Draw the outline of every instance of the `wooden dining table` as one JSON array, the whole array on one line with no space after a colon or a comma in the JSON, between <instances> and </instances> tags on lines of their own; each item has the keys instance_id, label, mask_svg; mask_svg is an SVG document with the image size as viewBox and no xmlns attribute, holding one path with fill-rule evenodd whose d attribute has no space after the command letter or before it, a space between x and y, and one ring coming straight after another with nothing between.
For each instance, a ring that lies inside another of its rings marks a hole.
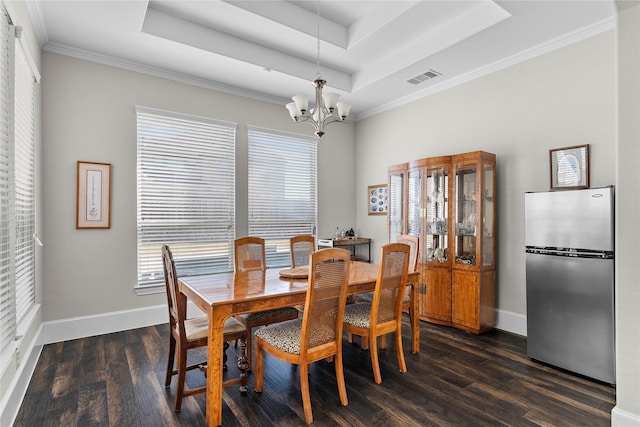
<instances>
[{"instance_id":1,"label":"wooden dining table","mask_svg":"<svg viewBox=\"0 0 640 427\"><path fill-rule=\"evenodd\" d=\"M261 271L252 271L240 273L223 273L179 278L181 292L206 314L209 320L207 378L206 412L209 426L218 426L222 424L223 357L223 329L226 318L239 314L298 305L305 302L307 286L307 279L281 277L278 267ZM363 262L351 261L348 291L349 295L367 292L374 290L379 266ZM410 287L411 297L410 309L412 336L411 353L418 353L420 338L415 294L418 287L419 273L409 273L407 283Z\"/></svg>"}]
</instances>

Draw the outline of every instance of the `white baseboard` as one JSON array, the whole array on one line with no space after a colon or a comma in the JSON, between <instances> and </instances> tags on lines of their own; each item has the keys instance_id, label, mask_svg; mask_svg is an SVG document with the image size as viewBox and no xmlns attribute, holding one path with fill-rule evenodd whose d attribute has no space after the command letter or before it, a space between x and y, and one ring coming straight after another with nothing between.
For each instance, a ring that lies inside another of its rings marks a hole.
<instances>
[{"instance_id":1,"label":"white baseboard","mask_svg":"<svg viewBox=\"0 0 640 427\"><path fill-rule=\"evenodd\" d=\"M636 414L625 411L618 408L618 406L615 406L612 411L611 416L611 427L640 427L640 414Z\"/></svg>"},{"instance_id":2,"label":"white baseboard","mask_svg":"<svg viewBox=\"0 0 640 427\"><path fill-rule=\"evenodd\" d=\"M10 426L14 423L24 397L28 388L32 376L38 361L43 346L40 344L42 332L42 325L40 325L34 337L23 353L24 355L17 371L8 389L6 398L2 398L0 409L0 426Z\"/></svg>"},{"instance_id":3,"label":"white baseboard","mask_svg":"<svg viewBox=\"0 0 640 427\"><path fill-rule=\"evenodd\" d=\"M502 330L523 336L527 336L527 323L526 316L521 314L516 313L504 310L496 309L496 328Z\"/></svg>"},{"instance_id":4,"label":"white baseboard","mask_svg":"<svg viewBox=\"0 0 640 427\"><path fill-rule=\"evenodd\" d=\"M157 324L168 323L168 312L166 304L128 310L124 310L88 316L76 317L53 321L43 322L43 331L41 344L46 344L99 335L155 325Z\"/></svg>"}]
</instances>

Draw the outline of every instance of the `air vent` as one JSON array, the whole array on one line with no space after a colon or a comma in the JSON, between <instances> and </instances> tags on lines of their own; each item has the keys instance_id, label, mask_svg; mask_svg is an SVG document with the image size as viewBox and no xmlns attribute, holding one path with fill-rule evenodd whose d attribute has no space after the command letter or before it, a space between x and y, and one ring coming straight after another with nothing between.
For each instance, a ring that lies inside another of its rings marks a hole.
<instances>
[{"instance_id":1,"label":"air vent","mask_svg":"<svg viewBox=\"0 0 640 427\"><path fill-rule=\"evenodd\" d=\"M416 85L421 83L429 79L432 79L442 74L432 69L429 69L429 70L425 72L407 80L407 82Z\"/></svg>"}]
</instances>

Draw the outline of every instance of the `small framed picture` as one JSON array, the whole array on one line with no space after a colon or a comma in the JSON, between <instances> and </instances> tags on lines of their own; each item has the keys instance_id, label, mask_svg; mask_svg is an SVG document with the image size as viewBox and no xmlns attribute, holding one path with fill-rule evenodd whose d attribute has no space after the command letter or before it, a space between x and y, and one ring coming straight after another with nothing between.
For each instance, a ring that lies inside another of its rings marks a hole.
<instances>
[{"instance_id":1,"label":"small framed picture","mask_svg":"<svg viewBox=\"0 0 640 427\"><path fill-rule=\"evenodd\" d=\"M386 183L379 185L368 186L368 215L386 215L388 211L388 192Z\"/></svg>"},{"instance_id":2,"label":"small framed picture","mask_svg":"<svg viewBox=\"0 0 640 427\"><path fill-rule=\"evenodd\" d=\"M576 189L589 188L589 145L574 146L550 150L550 178L551 190Z\"/></svg>"},{"instance_id":3,"label":"small framed picture","mask_svg":"<svg viewBox=\"0 0 640 427\"><path fill-rule=\"evenodd\" d=\"M110 194L111 164L104 163L77 161L76 229L95 228L110 228Z\"/></svg>"}]
</instances>

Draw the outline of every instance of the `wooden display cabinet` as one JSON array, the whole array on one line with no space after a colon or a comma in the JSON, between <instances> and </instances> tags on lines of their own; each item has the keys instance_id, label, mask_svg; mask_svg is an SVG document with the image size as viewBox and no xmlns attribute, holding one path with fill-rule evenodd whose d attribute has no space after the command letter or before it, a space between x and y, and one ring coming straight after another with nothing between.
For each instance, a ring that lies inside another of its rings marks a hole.
<instances>
[{"instance_id":1,"label":"wooden display cabinet","mask_svg":"<svg viewBox=\"0 0 640 427\"><path fill-rule=\"evenodd\" d=\"M389 241L394 241L399 234L411 234L420 237L418 268L421 274L420 280L418 308L420 318L427 321L457 327L477 334L491 329L495 322L495 155L483 152L472 152L462 154L421 159L389 168Z\"/></svg>"}]
</instances>

